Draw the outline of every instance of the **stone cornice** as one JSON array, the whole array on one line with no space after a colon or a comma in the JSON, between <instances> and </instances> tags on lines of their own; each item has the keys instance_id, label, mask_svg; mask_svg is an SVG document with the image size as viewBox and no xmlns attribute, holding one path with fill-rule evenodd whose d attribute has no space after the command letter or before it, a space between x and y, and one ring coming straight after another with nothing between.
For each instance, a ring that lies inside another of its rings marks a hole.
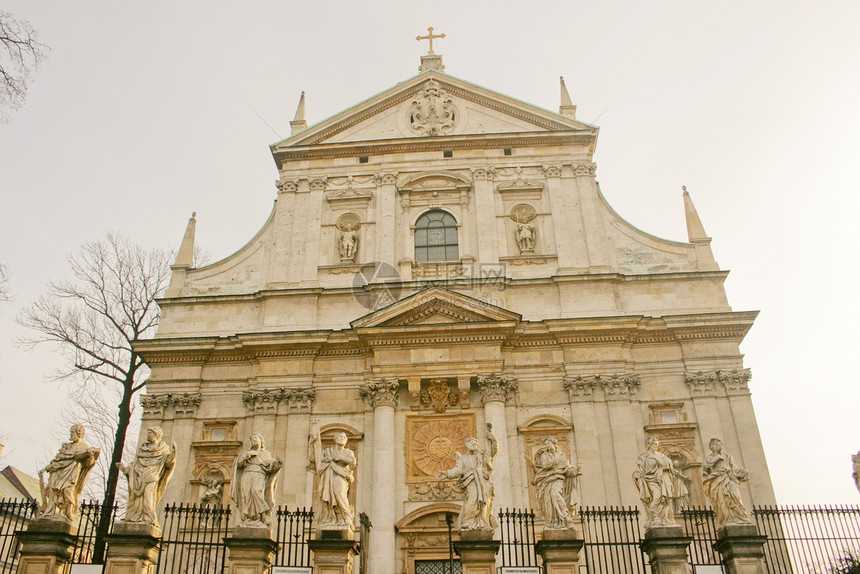
<instances>
[{"instance_id":1,"label":"stone cornice","mask_svg":"<svg viewBox=\"0 0 860 574\"><path fill-rule=\"evenodd\" d=\"M480 389L482 401L483 405L492 402L502 402L506 404L512 400L518 388L518 382L515 378L505 375L488 374L490 375L479 375L477 378L477 384Z\"/></svg>"},{"instance_id":2,"label":"stone cornice","mask_svg":"<svg viewBox=\"0 0 860 574\"><path fill-rule=\"evenodd\" d=\"M398 400L399 380L396 378L386 378L384 379L375 379L364 385L359 388L359 394L371 408L383 406L397 407Z\"/></svg>"}]
</instances>

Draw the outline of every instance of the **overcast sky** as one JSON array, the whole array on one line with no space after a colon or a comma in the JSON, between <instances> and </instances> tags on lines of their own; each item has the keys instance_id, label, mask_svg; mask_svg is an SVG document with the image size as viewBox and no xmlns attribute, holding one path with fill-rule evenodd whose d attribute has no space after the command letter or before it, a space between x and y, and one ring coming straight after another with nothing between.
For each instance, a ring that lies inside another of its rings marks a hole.
<instances>
[{"instance_id":1,"label":"overcast sky","mask_svg":"<svg viewBox=\"0 0 860 574\"><path fill-rule=\"evenodd\" d=\"M425 46L414 39L431 25L448 36L435 44L450 74L551 110L559 108L558 77L564 75L581 120L600 125L596 172L606 198L623 217L644 231L669 239L686 240L681 185L689 188L721 266L732 271L725 286L733 309L762 311L741 348L754 375L750 385L777 497L781 503L858 503L849 456L860 449L860 377L858 373L858 181L855 167L860 157L860 4L854 0L828 2L774 1L489 1L293 2L150 1L146 2L7 0L3 9L30 21L52 52L34 82L26 104L0 129L0 260L10 267L16 300L0 307L0 433L6 433L2 466L10 464L33 473L58 446L49 436L66 391L47 379L58 363L51 351L24 352L12 343L22 332L13 319L19 308L39 295L47 280L67 277L66 254L109 230L121 231L145 246L177 249L191 211L198 212L197 240L219 260L248 242L270 214L277 174L268 145L286 136L301 91L307 91L308 121L312 124L414 75Z\"/></svg>"}]
</instances>

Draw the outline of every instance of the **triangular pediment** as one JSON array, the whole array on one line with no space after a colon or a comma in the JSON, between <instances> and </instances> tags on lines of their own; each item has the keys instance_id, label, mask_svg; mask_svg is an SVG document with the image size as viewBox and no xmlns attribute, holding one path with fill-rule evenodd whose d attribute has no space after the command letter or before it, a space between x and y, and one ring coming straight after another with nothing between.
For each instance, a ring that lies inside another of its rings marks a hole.
<instances>
[{"instance_id":1,"label":"triangular pediment","mask_svg":"<svg viewBox=\"0 0 860 574\"><path fill-rule=\"evenodd\" d=\"M520 321L521 315L462 294L439 287L430 287L353 321L350 325L355 329L379 327L393 327L456 324Z\"/></svg>"},{"instance_id":2,"label":"triangular pediment","mask_svg":"<svg viewBox=\"0 0 860 574\"><path fill-rule=\"evenodd\" d=\"M435 70L428 70L286 139L272 146L274 153L298 147L355 142L446 136L540 132L578 131L596 134L596 127L498 93Z\"/></svg>"}]
</instances>

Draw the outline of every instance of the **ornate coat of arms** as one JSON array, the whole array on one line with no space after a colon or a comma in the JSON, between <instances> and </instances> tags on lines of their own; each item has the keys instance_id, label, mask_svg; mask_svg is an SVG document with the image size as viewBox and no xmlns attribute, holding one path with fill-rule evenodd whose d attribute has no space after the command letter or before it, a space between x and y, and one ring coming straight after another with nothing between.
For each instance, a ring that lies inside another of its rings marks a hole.
<instances>
[{"instance_id":1,"label":"ornate coat of arms","mask_svg":"<svg viewBox=\"0 0 860 574\"><path fill-rule=\"evenodd\" d=\"M429 80L425 85L424 90L419 93L413 101L409 111L409 119L412 129L422 135L427 136L442 135L452 131L456 118L456 111L450 95L435 80Z\"/></svg>"}]
</instances>

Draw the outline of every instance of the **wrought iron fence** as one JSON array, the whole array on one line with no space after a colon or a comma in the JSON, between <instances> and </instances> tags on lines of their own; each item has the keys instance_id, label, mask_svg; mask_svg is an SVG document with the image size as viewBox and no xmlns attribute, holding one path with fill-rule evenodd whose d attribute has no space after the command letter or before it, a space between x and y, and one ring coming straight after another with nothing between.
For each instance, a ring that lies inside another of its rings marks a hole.
<instances>
[{"instance_id":1,"label":"wrought iron fence","mask_svg":"<svg viewBox=\"0 0 860 574\"><path fill-rule=\"evenodd\" d=\"M14 535L15 531L24 529L37 510L36 502L30 500L8 499L0 499L0 574L13 574L17 565L20 549L20 544Z\"/></svg>"},{"instance_id":2,"label":"wrought iron fence","mask_svg":"<svg viewBox=\"0 0 860 574\"><path fill-rule=\"evenodd\" d=\"M539 566L536 551L535 516L533 512L527 510L509 509L500 509L499 518L501 537L501 545L499 551L501 566Z\"/></svg>"},{"instance_id":3,"label":"wrought iron fence","mask_svg":"<svg viewBox=\"0 0 860 574\"><path fill-rule=\"evenodd\" d=\"M95 501L84 501L79 505L78 527L76 543L73 552L71 562L75 564L89 564L93 563L95 545L102 504L101 502ZM110 517L112 526L114 523L118 509L118 505L115 505Z\"/></svg>"},{"instance_id":4,"label":"wrought iron fence","mask_svg":"<svg viewBox=\"0 0 860 574\"><path fill-rule=\"evenodd\" d=\"M722 557L712 546L717 540L717 536L715 524L715 516L713 510L705 508L686 508L681 511L683 529L686 535L693 538L688 548L688 558L692 566L722 565Z\"/></svg>"},{"instance_id":5,"label":"wrought iron fence","mask_svg":"<svg viewBox=\"0 0 860 574\"><path fill-rule=\"evenodd\" d=\"M224 540L229 532L230 509L217 506L180 505L165 506L163 535L156 572L160 574L220 574L225 571L226 555L226 547Z\"/></svg>"},{"instance_id":6,"label":"wrought iron fence","mask_svg":"<svg viewBox=\"0 0 860 574\"><path fill-rule=\"evenodd\" d=\"M616 574L620 572L627 574L646 574L646 558L639 545L641 540L638 509L621 507L587 507L580 511L585 542L584 551L586 569L589 574Z\"/></svg>"},{"instance_id":7,"label":"wrought iron fence","mask_svg":"<svg viewBox=\"0 0 860 574\"><path fill-rule=\"evenodd\" d=\"M311 533L313 510L304 508L291 511L285 507L278 507L276 514L276 525L275 534L278 547L274 565L279 566L295 566L307 567L311 565L310 551L308 543Z\"/></svg>"}]
</instances>

